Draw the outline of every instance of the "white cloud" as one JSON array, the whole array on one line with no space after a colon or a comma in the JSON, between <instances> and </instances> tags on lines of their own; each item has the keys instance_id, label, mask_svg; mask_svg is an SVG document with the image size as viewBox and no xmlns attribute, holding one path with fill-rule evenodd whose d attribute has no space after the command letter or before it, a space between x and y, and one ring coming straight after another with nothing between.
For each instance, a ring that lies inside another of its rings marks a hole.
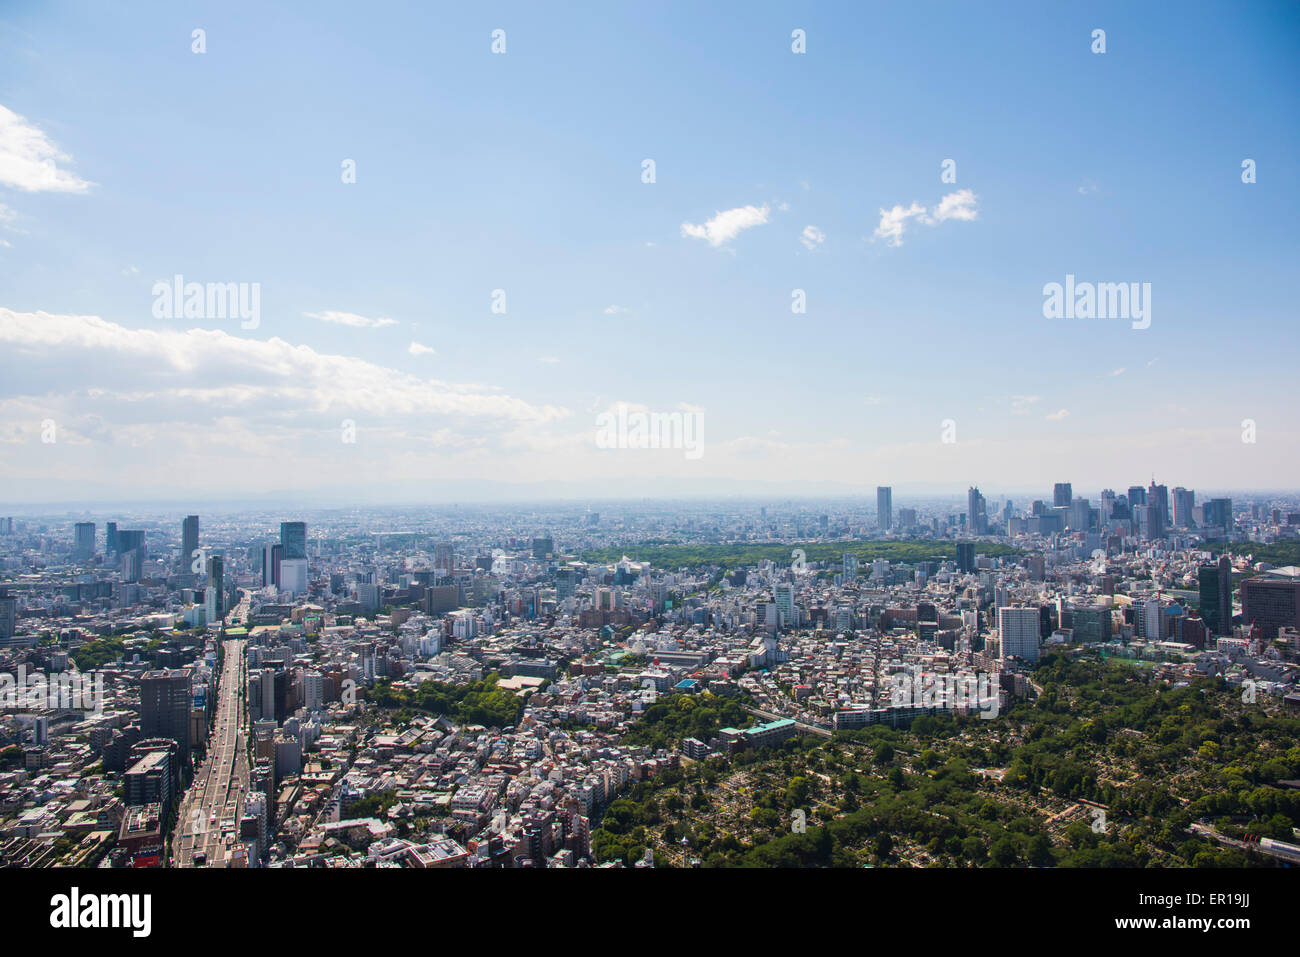
<instances>
[{"instance_id":1,"label":"white cloud","mask_svg":"<svg viewBox=\"0 0 1300 957\"><path fill-rule=\"evenodd\" d=\"M1111 374L1112 377L1117 377L1121 375L1126 372L1126 367L1119 367L1114 370Z\"/></svg>"},{"instance_id":2,"label":"white cloud","mask_svg":"<svg viewBox=\"0 0 1300 957\"><path fill-rule=\"evenodd\" d=\"M1069 411L1065 409L1061 409L1055 413L1051 413L1046 416L1046 419L1052 421L1059 421L1064 419L1070 415Z\"/></svg>"},{"instance_id":3,"label":"white cloud","mask_svg":"<svg viewBox=\"0 0 1300 957\"><path fill-rule=\"evenodd\" d=\"M902 236L908 219L925 215L925 207L917 203L913 203L908 208L897 204L890 210L880 209L880 222L873 235L876 238L884 238L890 246L901 246Z\"/></svg>"},{"instance_id":4,"label":"white cloud","mask_svg":"<svg viewBox=\"0 0 1300 957\"><path fill-rule=\"evenodd\" d=\"M62 192L85 193L93 184L58 166L59 161L67 161L71 158L60 151L43 132L21 116L0 105L0 183L26 192Z\"/></svg>"},{"instance_id":5,"label":"white cloud","mask_svg":"<svg viewBox=\"0 0 1300 957\"><path fill-rule=\"evenodd\" d=\"M266 340L244 338L216 329L130 329L96 316L23 313L0 307L0 340L33 374L79 382L86 394L98 387L100 399L142 416L172 415L176 402L239 410L241 415L271 416L283 420L346 412L379 415L450 415L536 423L564 418L570 414L563 408L533 405L489 387L425 379L353 357L318 352L306 345L293 345L277 337ZM0 383L0 396L21 394L16 375Z\"/></svg>"},{"instance_id":6,"label":"white cloud","mask_svg":"<svg viewBox=\"0 0 1300 957\"><path fill-rule=\"evenodd\" d=\"M436 349L412 340L408 348L409 354L413 356L436 355Z\"/></svg>"},{"instance_id":7,"label":"white cloud","mask_svg":"<svg viewBox=\"0 0 1300 957\"><path fill-rule=\"evenodd\" d=\"M611 304L604 309L603 311L605 315L611 315L626 314L631 310L627 307Z\"/></svg>"},{"instance_id":8,"label":"white cloud","mask_svg":"<svg viewBox=\"0 0 1300 957\"><path fill-rule=\"evenodd\" d=\"M914 219L926 225L935 225L949 220L972 221L978 218L978 197L968 188L945 195L935 206L928 210L921 204L914 202L909 206L896 205L891 209L880 208L880 222L872 238L884 238L890 246L900 246L909 219Z\"/></svg>"},{"instance_id":9,"label":"white cloud","mask_svg":"<svg viewBox=\"0 0 1300 957\"><path fill-rule=\"evenodd\" d=\"M361 328L380 328L397 324L396 320L389 318L370 318L346 312L336 311L324 311L317 313L303 312L304 317L312 318L329 323Z\"/></svg>"},{"instance_id":10,"label":"white cloud","mask_svg":"<svg viewBox=\"0 0 1300 957\"><path fill-rule=\"evenodd\" d=\"M743 230L767 223L769 215L769 206L765 204L760 207L750 205L716 213L714 218L701 225L684 222L681 227L682 237L705 239L711 246L718 247L733 239Z\"/></svg>"},{"instance_id":11,"label":"white cloud","mask_svg":"<svg viewBox=\"0 0 1300 957\"><path fill-rule=\"evenodd\" d=\"M927 221L937 223L952 219L963 221L972 221L978 217L977 198L971 189L963 189L947 195L942 198L939 204L931 210L930 217Z\"/></svg>"},{"instance_id":12,"label":"white cloud","mask_svg":"<svg viewBox=\"0 0 1300 957\"><path fill-rule=\"evenodd\" d=\"M810 224L804 228L799 239L807 249L814 250L824 243L826 237L824 232L814 225Z\"/></svg>"},{"instance_id":13,"label":"white cloud","mask_svg":"<svg viewBox=\"0 0 1300 957\"><path fill-rule=\"evenodd\" d=\"M556 356L547 355L538 357L538 361L547 364L558 364L561 360Z\"/></svg>"}]
</instances>

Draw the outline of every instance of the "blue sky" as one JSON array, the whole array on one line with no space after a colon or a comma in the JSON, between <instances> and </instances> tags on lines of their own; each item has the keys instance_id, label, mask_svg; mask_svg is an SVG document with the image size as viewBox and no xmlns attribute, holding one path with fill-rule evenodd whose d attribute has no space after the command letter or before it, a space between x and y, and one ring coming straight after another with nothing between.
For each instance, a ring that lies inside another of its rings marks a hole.
<instances>
[{"instance_id":1,"label":"blue sky","mask_svg":"<svg viewBox=\"0 0 1300 957\"><path fill-rule=\"evenodd\" d=\"M1066 478L1088 493L1156 477L1191 487L1286 487L1296 473L1294 288L1299 187L1300 9L1295 4L1063 5L1031 4L488 4L433 11L422 4L195 4L14 2L0 14L0 105L12 114L0 154L0 496L19 501L189 487L201 492L416 487L432 475L522 483L582 480L641 494L774 482L795 491L821 483L1035 489ZM669 450L595 449L594 417L617 401L652 410L703 409L706 454L696 461ZM1070 273L1086 281L1152 283L1152 326L1134 331L1124 319L1045 320L1042 287ZM152 283L179 273L189 281L260 283L261 325L154 318ZM682 230L745 206L765 210L765 220L714 245ZM59 188L32 188L33 129L67 178ZM897 246L877 234L883 210L916 205ZM943 198L969 190L966 217L932 221ZM394 322L366 328L311 318L334 312ZM357 422L358 443L340 448L340 420ZM58 443L39 442L45 419L59 423ZM957 443L940 443L940 421L956 421ZM493 289L506 290L506 315L489 311ZM1256 160L1258 182L1241 183L1242 159ZM807 314L790 312L794 288L807 292ZM791 53L793 29L806 30L807 53ZM192 29L206 30L206 53L191 52ZM1244 418L1257 422L1257 442L1240 441ZM342 160L356 160L356 183L341 182ZM490 53L496 28L506 30L506 54ZM1106 53L1090 52L1095 28L1106 30ZM956 183L940 182L943 160L956 161ZM641 182L645 158L656 161L656 182Z\"/></svg>"}]
</instances>

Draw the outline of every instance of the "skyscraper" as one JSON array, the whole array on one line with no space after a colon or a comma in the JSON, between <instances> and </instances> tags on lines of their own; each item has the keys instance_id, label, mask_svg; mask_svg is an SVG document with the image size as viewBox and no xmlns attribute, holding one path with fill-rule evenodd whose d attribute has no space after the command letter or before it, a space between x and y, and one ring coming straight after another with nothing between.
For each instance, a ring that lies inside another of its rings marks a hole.
<instances>
[{"instance_id":1,"label":"skyscraper","mask_svg":"<svg viewBox=\"0 0 1300 957\"><path fill-rule=\"evenodd\" d=\"M972 534L979 535L988 534L988 523L985 498L979 491L977 487L973 487L968 490L968 526Z\"/></svg>"},{"instance_id":2,"label":"skyscraper","mask_svg":"<svg viewBox=\"0 0 1300 957\"><path fill-rule=\"evenodd\" d=\"M1147 504L1155 508L1156 516L1153 522L1153 531L1152 538L1163 537L1170 524L1170 514L1168 490L1167 486L1161 485L1156 485L1153 479L1148 489Z\"/></svg>"},{"instance_id":3,"label":"skyscraper","mask_svg":"<svg viewBox=\"0 0 1300 957\"><path fill-rule=\"evenodd\" d=\"M199 547L199 517L195 515L189 515L182 522L182 547L178 570L182 575L191 572L195 553Z\"/></svg>"},{"instance_id":4,"label":"skyscraper","mask_svg":"<svg viewBox=\"0 0 1300 957\"><path fill-rule=\"evenodd\" d=\"M301 521L281 523L281 543L284 547L283 559L306 559L306 523Z\"/></svg>"},{"instance_id":5,"label":"skyscraper","mask_svg":"<svg viewBox=\"0 0 1300 957\"><path fill-rule=\"evenodd\" d=\"M1232 591L1231 564L1229 558L1225 555L1219 558L1218 562L1201 565L1198 569L1199 599L1201 617L1209 633L1215 635L1231 635L1232 605L1231 601Z\"/></svg>"},{"instance_id":6,"label":"skyscraper","mask_svg":"<svg viewBox=\"0 0 1300 957\"><path fill-rule=\"evenodd\" d=\"M75 523L74 530L74 538L73 551L74 559L81 561L89 560L94 554L96 525L92 522Z\"/></svg>"},{"instance_id":7,"label":"skyscraper","mask_svg":"<svg viewBox=\"0 0 1300 957\"><path fill-rule=\"evenodd\" d=\"M117 522L108 522L106 525L106 554L111 555L117 553L118 549L118 543Z\"/></svg>"},{"instance_id":8,"label":"skyscraper","mask_svg":"<svg viewBox=\"0 0 1300 957\"><path fill-rule=\"evenodd\" d=\"M1040 610L1036 608L1010 607L998 608L998 623L1000 642L1000 658L1004 659L1015 656L1031 662L1038 660L1039 652Z\"/></svg>"},{"instance_id":9,"label":"skyscraper","mask_svg":"<svg viewBox=\"0 0 1300 957\"><path fill-rule=\"evenodd\" d=\"M777 584L774 590L774 599L777 608L779 627L789 627L794 625L794 586L790 584Z\"/></svg>"},{"instance_id":10,"label":"skyscraper","mask_svg":"<svg viewBox=\"0 0 1300 957\"><path fill-rule=\"evenodd\" d=\"M1053 507L1069 507L1073 500L1072 487L1072 483L1067 482L1063 483L1056 483L1054 486L1054 494Z\"/></svg>"},{"instance_id":11,"label":"skyscraper","mask_svg":"<svg viewBox=\"0 0 1300 957\"><path fill-rule=\"evenodd\" d=\"M962 573L973 573L974 569L974 543L967 543L959 542L956 547L957 551L957 559L958 571Z\"/></svg>"},{"instance_id":12,"label":"skyscraper","mask_svg":"<svg viewBox=\"0 0 1300 957\"><path fill-rule=\"evenodd\" d=\"M435 578L441 579L451 577L455 570L455 555L453 542L439 542L434 545L434 566Z\"/></svg>"},{"instance_id":13,"label":"skyscraper","mask_svg":"<svg viewBox=\"0 0 1300 957\"><path fill-rule=\"evenodd\" d=\"M877 517L879 529L887 531L892 528L892 487L877 487Z\"/></svg>"},{"instance_id":14,"label":"skyscraper","mask_svg":"<svg viewBox=\"0 0 1300 957\"><path fill-rule=\"evenodd\" d=\"M262 576L262 587L273 586L280 587L281 581L281 562L283 558L284 548L282 544L276 543L263 545Z\"/></svg>"},{"instance_id":15,"label":"skyscraper","mask_svg":"<svg viewBox=\"0 0 1300 957\"><path fill-rule=\"evenodd\" d=\"M224 578L223 559L221 555L212 555L208 561L208 587L215 589L216 596L215 601L215 618L219 620L224 616L225 611Z\"/></svg>"},{"instance_id":16,"label":"skyscraper","mask_svg":"<svg viewBox=\"0 0 1300 957\"><path fill-rule=\"evenodd\" d=\"M1195 495L1194 491L1179 487L1173 490L1173 526L1180 528L1189 528L1194 526L1193 511L1195 505Z\"/></svg>"},{"instance_id":17,"label":"skyscraper","mask_svg":"<svg viewBox=\"0 0 1300 957\"><path fill-rule=\"evenodd\" d=\"M141 733L144 738L169 738L179 743L181 760L188 760L190 745L190 717L191 707L190 672L184 669L146 671L141 678Z\"/></svg>"}]
</instances>

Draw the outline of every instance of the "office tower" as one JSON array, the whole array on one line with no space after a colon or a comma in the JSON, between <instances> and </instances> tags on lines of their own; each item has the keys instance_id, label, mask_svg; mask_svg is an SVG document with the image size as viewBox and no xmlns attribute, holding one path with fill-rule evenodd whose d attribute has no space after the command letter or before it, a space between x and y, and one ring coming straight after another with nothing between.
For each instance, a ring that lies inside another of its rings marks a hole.
<instances>
[{"instance_id":1,"label":"office tower","mask_svg":"<svg viewBox=\"0 0 1300 957\"><path fill-rule=\"evenodd\" d=\"M262 551L262 587L273 586L279 588L281 583L281 567L284 551L283 545L275 543L264 545Z\"/></svg>"},{"instance_id":2,"label":"office tower","mask_svg":"<svg viewBox=\"0 0 1300 957\"><path fill-rule=\"evenodd\" d=\"M856 555L849 553L845 553L842 557L843 581L846 583L857 580L858 560Z\"/></svg>"},{"instance_id":3,"label":"office tower","mask_svg":"<svg viewBox=\"0 0 1300 957\"><path fill-rule=\"evenodd\" d=\"M189 515L182 521L182 547L178 571L182 574L190 573L196 552L199 547L199 517L195 515Z\"/></svg>"},{"instance_id":4,"label":"office tower","mask_svg":"<svg viewBox=\"0 0 1300 957\"><path fill-rule=\"evenodd\" d=\"M1162 537L1170 524L1170 512L1168 490L1167 486L1161 485L1156 485L1153 479L1148 491L1147 502L1148 506L1154 506L1157 512L1158 528L1158 534L1151 537Z\"/></svg>"},{"instance_id":5,"label":"office tower","mask_svg":"<svg viewBox=\"0 0 1300 957\"><path fill-rule=\"evenodd\" d=\"M177 742L182 760L188 761L190 745L190 720L191 704L190 673L188 669L147 671L142 675L140 688L141 702L140 727L144 738L169 738Z\"/></svg>"},{"instance_id":6,"label":"office tower","mask_svg":"<svg viewBox=\"0 0 1300 957\"><path fill-rule=\"evenodd\" d=\"M1225 498L1215 498L1205 503L1203 510L1204 525L1212 529L1222 528L1226 533L1231 531L1232 523L1232 508L1231 499Z\"/></svg>"},{"instance_id":7,"label":"office tower","mask_svg":"<svg viewBox=\"0 0 1300 957\"><path fill-rule=\"evenodd\" d=\"M1117 499L1116 494L1113 489L1102 489L1100 501L1100 510L1099 519L1101 527L1104 530L1107 524L1115 515L1115 507Z\"/></svg>"},{"instance_id":8,"label":"office tower","mask_svg":"<svg viewBox=\"0 0 1300 957\"><path fill-rule=\"evenodd\" d=\"M111 555L117 553L119 547L117 526L117 522L108 522L106 525L106 554Z\"/></svg>"},{"instance_id":9,"label":"office tower","mask_svg":"<svg viewBox=\"0 0 1300 957\"><path fill-rule=\"evenodd\" d=\"M988 534L988 523L985 499L976 486L968 489L968 512L969 522L968 526L972 534L979 535Z\"/></svg>"},{"instance_id":10,"label":"office tower","mask_svg":"<svg viewBox=\"0 0 1300 957\"><path fill-rule=\"evenodd\" d=\"M303 696L304 706L309 712L320 711L324 709L324 677L319 671L306 671L303 675Z\"/></svg>"},{"instance_id":11,"label":"office tower","mask_svg":"<svg viewBox=\"0 0 1300 957\"><path fill-rule=\"evenodd\" d=\"M143 561L145 549L144 530L116 530L116 540L117 552L121 554L133 551L140 551Z\"/></svg>"},{"instance_id":12,"label":"office tower","mask_svg":"<svg viewBox=\"0 0 1300 957\"><path fill-rule=\"evenodd\" d=\"M1069 518L1069 524L1072 531L1087 531L1090 526L1090 504L1087 498L1076 498L1070 503Z\"/></svg>"},{"instance_id":13,"label":"office tower","mask_svg":"<svg viewBox=\"0 0 1300 957\"><path fill-rule=\"evenodd\" d=\"M778 615L779 627L791 627L797 624L794 618L794 586L790 584L777 584L775 588L775 603Z\"/></svg>"},{"instance_id":14,"label":"office tower","mask_svg":"<svg viewBox=\"0 0 1300 957\"><path fill-rule=\"evenodd\" d=\"M282 522L280 534L283 551L283 559L306 559L306 522Z\"/></svg>"},{"instance_id":15,"label":"office tower","mask_svg":"<svg viewBox=\"0 0 1300 957\"><path fill-rule=\"evenodd\" d=\"M1014 656L1032 662L1038 661L1041 614L1039 608L1009 607L998 608L999 648L999 655L1002 660Z\"/></svg>"},{"instance_id":16,"label":"office tower","mask_svg":"<svg viewBox=\"0 0 1300 957\"><path fill-rule=\"evenodd\" d=\"M1072 483L1067 482L1063 483L1055 483L1054 490L1053 507L1069 507L1073 500L1072 489Z\"/></svg>"},{"instance_id":17,"label":"office tower","mask_svg":"<svg viewBox=\"0 0 1300 957\"><path fill-rule=\"evenodd\" d=\"M956 547L957 549L957 559L958 571L962 573L973 573L974 569L974 543L965 543L959 542Z\"/></svg>"},{"instance_id":18,"label":"office tower","mask_svg":"<svg viewBox=\"0 0 1300 957\"><path fill-rule=\"evenodd\" d=\"M280 562L279 571L280 579L278 587L282 593L295 596L305 594L307 590L307 561L303 558L292 559L283 557Z\"/></svg>"},{"instance_id":19,"label":"office tower","mask_svg":"<svg viewBox=\"0 0 1300 957\"><path fill-rule=\"evenodd\" d=\"M6 589L0 587L0 642L5 642L13 637L16 631L16 597L9 595Z\"/></svg>"},{"instance_id":20,"label":"office tower","mask_svg":"<svg viewBox=\"0 0 1300 957\"><path fill-rule=\"evenodd\" d=\"M1190 528L1194 524L1192 514L1195 504L1195 492L1179 487L1173 490L1173 526L1180 528Z\"/></svg>"},{"instance_id":21,"label":"office tower","mask_svg":"<svg viewBox=\"0 0 1300 957\"><path fill-rule=\"evenodd\" d=\"M555 579L556 585L556 602L561 602L575 594L577 575L576 570L571 568L561 568L556 573Z\"/></svg>"},{"instance_id":22,"label":"office tower","mask_svg":"<svg viewBox=\"0 0 1300 957\"><path fill-rule=\"evenodd\" d=\"M1292 566L1271 570L1244 580L1241 585L1241 593L1244 624L1255 629L1255 636L1268 641L1276 640L1280 627L1300 628L1300 576Z\"/></svg>"},{"instance_id":23,"label":"office tower","mask_svg":"<svg viewBox=\"0 0 1300 957\"><path fill-rule=\"evenodd\" d=\"M880 529L886 531L892 529L892 487L877 487L877 522Z\"/></svg>"},{"instance_id":24,"label":"office tower","mask_svg":"<svg viewBox=\"0 0 1300 957\"><path fill-rule=\"evenodd\" d=\"M435 543L434 550L434 570L436 579L452 577L455 570L455 556L453 542Z\"/></svg>"},{"instance_id":25,"label":"office tower","mask_svg":"<svg viewBox=\"0 0 1300 957\"><path fill-rule=\"evenodd\" d=\"M554 545L553 540L550 536L535 538L532 541L532 555L534 559L540 560L544 560L553 556L554 552Z\"/></svg>"},{"instance_id":26,"label":"office tower","mask_svg":"<svg viewBox=\"0 0 1300 957\"><path fill-rule=\"evenodd\" d=\"M376 584L361 583L357 584L357 599L363 611L367 613L375 613L380 607L380 586Z\"/></svg>"},{"instance_id":27,"label":"office tower","mask_svg":"<svg viewBox=\"0 0 1300 957\"><path fill-rule=\"evenodd\" d=\"M74 536L73 555L76 560L84 561L89 559L94 555L95 545L95 522L82 522L74 524Z\"/></svg>"},{"instance_id":28,"label":"office tower","mask_svg":"<svg viewBox=\"0 0 1300 957\"><path fill-rule=\"evenodd\" d=\"M1227 555L1219 557L1218 562L1202 565L1198 568L1199 606L1201 616L1209 633L1215 635L1230 635L1232 631L1232 588L1231 563Z\"/></svg>"},{"instance_id":29,"label":"office tower","mask_svg":"<svg viewBox=\"0 0 1300 957\"><path fill-rule=\"evenodd\" d=\"M899 525L904 529L909 529L914 528L917 524L917 510L913 508L900 508L899 513Z\"/></svg>"},{"instance_id":30,"label":"office tower","mask_svg":"<svg viewBox=\"0 0 1300 957\"><path fill-rule=\"evenodd\" d=\"M209 622L223 618L225 613L224 602L224 576L223 557L219 555L214 555L209 558L207 567L208 587L215 590L216 595L215 604L215 617L209 617Z\"/></svg>"},{"instance_id":31,"label":"office tower","mask_svg":"<svg viewBox=\"0 0 1300 957\"><path fill-rule=\"evenodd\" d=\"M1133 486L1128 489L1127 498L1130 507L1134 506L1147 504L1147 498L1146 489L1140 486Z\"/></svg>"}]
</instances>

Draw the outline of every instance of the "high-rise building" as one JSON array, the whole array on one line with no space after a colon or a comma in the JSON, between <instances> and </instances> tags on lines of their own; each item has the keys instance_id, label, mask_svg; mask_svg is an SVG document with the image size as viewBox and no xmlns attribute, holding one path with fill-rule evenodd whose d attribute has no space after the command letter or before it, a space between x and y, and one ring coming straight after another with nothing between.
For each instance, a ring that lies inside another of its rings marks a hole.
<instances>
[{"instance_id":1,"label":"high-rise building","mask_svg":"<svg viewBox=\"0 0 1300 957\"><path fill-rule=\"evenodd\" d=\"M985 499L976 486L968 489L968 527L973 535L983 535L988 534L988 522Z\"/></svg>"},{"instance_id":2,"label":"high-rise building","mask_svg":"<svg viewBox=\"0 0 1300 957\"><path fill-rule=\"evenodd\" d=\"M84 561L93 557L95 549L95 522L81 522L74 525L74 537L73 552L75 560Z\"/></svg>"},{"instance_id":3,"label":"high-rise building","mask_svg":"<svg viewBox=\"0 0 1300 957\"><path fill-rule=\"evenodd\" d=\"M554 553L554 547L553 538L549 537L540 537L532 539L532 554L534 559L543 560L552 557Z\"/></svg>"},{"instance_id":4,"label":"high-rise building","mask_svg":"<svg viewBox=\"0 0 1300 957\"><path fill-rule=\"evenodd\" d=\"M199 515L189 515L182 521L182 545L178 571L182 574L191 572L193 562L196 556L195 554L199 547Z\"/></svg>"},{"instance_id":5,"label":"high-rise building","mask_svg":"<svg viewBox=\"0 0 1300 957\"><path fill-rule=\"evenodd\" d=\"M858 558L855 554L849 553L844 553L842 557L842 569L843 575L842 579L845 583L856 581L858 568Z\"/></svg>"},{"instance_id":6,"label":"high-rise building","mask_svg":"<svg viewBox=\"0 0 1300 957\"><path fill-rule=\"evenodd\" d=\"M794 586L790 584L779 584L775 586L775 603L778 615L779 627L791 627L796 625L794 606Z\"/></svg>"},{"instance_id":7,"label":"high-rise building","mask_svg":"<svg viewBox=\"0 0 1300 957\"><path fill-rule=\"evenodd\" d=\"M1194 526L1193 513L1195 505L1195 495L1194 491L1179 487L1173 490L1173 526L1180 528L1189 528Z\"/></svg>"},{"instance_id":8,"label":"high-rise building","mask_svg":"<svg viewBox=\"0 0 1300 957\"><path fill-rule=\"evenodd\" d=\"M1004 659L1014 656L1035 663L1039 656L1040 608L1004 607L998 609L999 647L1000 658Z\"/></svg>"},{"instance_id":9,"label":"high-rise building","mask_svg":"<svg viewBox=\"0 0 1300 957\"><path fill-rule=\"evenodd\" d=\"M1255 628L1257 636L1269 641L1276 640L1280 627L1300 628L1300 575L1293 566L1268 571L1245 580L1241 584L1241 594L1244 624Z\"/></svg>"},{"instance_id":10,"label":"high-rise building","mask_svg":"<svg viewBox=\"0 0 1300 957\"><path fill-rule=\"evenodd\" d=\"M142 675L140 688L141 704L140 727L144 738L169 738L177 742L182 760L187 762L190 748L190 716L192 700L190 685L190 673L188 669L147 671Z\"/></svg>"},{"instance_id":11,"label":"high-rise building","mask_svg":"<svg viewBox=\"0 0 1300 957\"><path fill-rule=\"evenodd\" d=\"M448 578L454 575L455 569L455 555L453 542L441 542L434 545L434 570L436 579Z\"/></svg>"},{"instance_id":12,"label":"high-rise building","mask_svg":"<svg viewBox=\"0 0 1300 957\"><path fill-rule=\"evenodd\" d=\"M1218 498L1207 501L1203 508L1203 514L1204 524L1210 529L1223 528L1226 532L1231 530L1232 524L1232 508L1231 499L1225 498Z\"/></svg>"},{"instance_id":13,"label":"high-rise building","mask_svg":"<svg viewBox=\"0 0 1300 957\"><path fill-rule=\"evenodd\" d=\"M1163 537L1170 524L1170 505L1167 485L1155 485L1154 478L1148 490L1147 505L1155 507L1157 514L1156 519L1153 525L1156 531L1151 537L1155 538Z\"/></svg>"},{"instance_id":14,"label":"high-rise building","mask_svg":"<svg viewBox=\"0 0 1300 957\"><path fill-rule=\"evenodd\" d=\"M274 586L278 588L281 583L281 564L284 552L284 545L277 543L268 543L263 546L262 553L262 587Z\"/></svg>"},{"instance_id":15,"label":"high-rise building","mask_svg":"<svg viewBox=\"0 0 1300 957\"><path fill-rule=\"evenodd\" d=\"M1128 488L1127 499L1130 506L1143 505L1147 504L1147 498L1146 489L1140 486L1134 486Z\"/></svg>"},{"instance_id":16,"label":"high-rise building","mask_svg":"<svg viewBox=\"0 0 1300 957\"><path fill-rule=\"evenodd\" d=\"M1067 482L1063 483L1055 483L1054 490L1053 507L1069 507L1073 500L1072 487L1072 483Z\"/></svg>"},{"instance_id":17,"label":"high-rise building","mask_svg":"<svg viewBox=\"0 0 1300 957\"><path fill-rule=\"evenodd\" d=\"M1070 504L1068 521L1072 531L1087 531L1090 526L1090 504L1087 498L1075 498Z\"/></svg>"},{"instance_id":18,"label":"high-rise building","mask_svg":"<svg viewBox=\"0 0 1300 957\"><path fill-rule=\"evenodd\" d=\"M6 589L0 587L0 642L6 641L14 636L16 632L16 598L8 594Z\"/></svg>"},{"instance_id":19,"label":"high-rise building","mask_svg":"<svg viewBox=\"0 0 1300 957\"><path fill-rule=\"evenodd\" d=\"M974 543L964 542L959 542L956 546L958 571L962 573L974 573Z\"/></svg>"},{"instance_id":20,"label":"high-rise building","mask_svg":"<svg viewBox=\"0 0 1300 957\"><path fill-rule=\"evenodd\" d=\"M215 588L215 618L209 617L209 622L223 618L225 614L224 576L223 557L219 555L213 555L208 559L207 576L208 588Z\"/></svg>"},{"instance_id":21,"label":"high-rise building","mask_svg":"<svg viewBox=\"0 0 1300 957\"><path fill-rule=\"evenodd\" d=\"M1232 588L1231 565L1230 559L1226 555L1220 557L1217 563L1202 564L1198 569L1199 601L1200 615L1211 635L1230 635L1232 631Z\"/></svg>"},{"instance_id":22,"label":"high-rise building","mask_svg":"<svg viewBox=\"0 0 1300 957\"><path fill-rule=\"evenodd\" d=\"M575 594L577 578L577 571L572 568L562 568L557 570L555 578L557 602L561 602Z\"/></svg>"},{"instance_id":23,"label":"high-rise building","mask_svg":"<svg viewBox=\"0 0 1300 957\"><path fill-rule=\"evenodd\" d=\"M293 522L282 522L280 534L283 547L283 559L306 559L306 523L298 520Z\"/></svg>"},{"instance_id":24,"label":"high-rise building","mask_svg":"<svg viewBox=\"0 0 1300 957\"><path fill-rule=\"evenodd\" d=\"M284 558L280 561L279 572L280 578L278 586L282 593L295 596L305 594L307 590L307 561L303 558L292 559Z\"/></svg>"},{"instance_id":25,"label":"high-rise building","mask_svg":"<svg viewBox=\"0 0 1300 957\"><path fill-rule=\"evenodd\" d=\"M106 554L110 555L118 553L118 535L116 522L108 522L106 525Z\"/></svg>"},{"instance_id":26,"label":"high-rise building","mask_svg":"<svg viewBox=\"0 0 1300 957\"><path fill-rule=\"evenodd\" d=\"M885 531L892 529L892 488L882 486L877 488L877 522L880 529Z\"/></svg>"}]
</instances>

